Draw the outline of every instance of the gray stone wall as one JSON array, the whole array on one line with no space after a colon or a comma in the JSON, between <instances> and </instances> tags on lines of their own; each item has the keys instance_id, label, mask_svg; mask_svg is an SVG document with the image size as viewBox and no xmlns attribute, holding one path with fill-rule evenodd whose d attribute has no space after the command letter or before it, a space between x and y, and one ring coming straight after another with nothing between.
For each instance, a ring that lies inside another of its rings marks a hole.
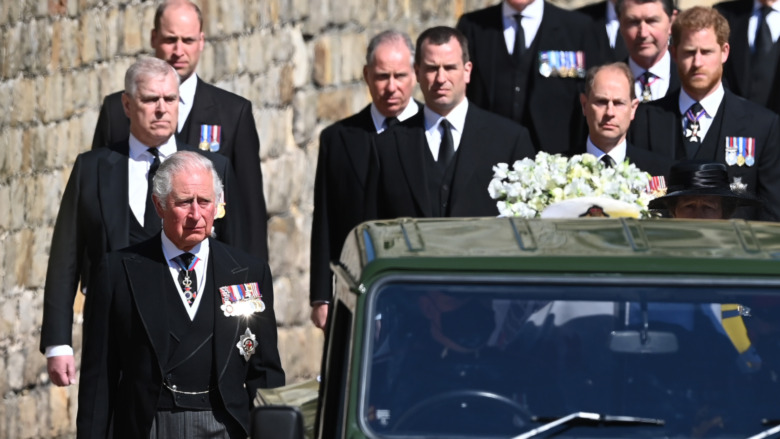
<instances>
[{"instance_id":1,"label":"gray stone wall","mask_svg":"<svg viewBox=\"0 0 780 439\"><path fill-rule=\"evenodd\" d=\"M45 359L38 351L43 291L51 234L62 193L76 155L89 149L102 97L121 88L125 70L139 54L148 53L155 3L138 0L3 0L0 4L0 396L0 438L72 437L75 432L77 386L58 388L48 382ZM323 335L308 322L308 263L313 184L320 131L329 124L361 109L370 99L361 78L366 43L373 34L392 26L415 35L431 25L453 24L461 14L496 2L483 0L201 0L207 44L197 73L205 80L252 100L261 142L262 168L269 214L270 264L273 272L282 361L291 383L317 375ZM80 351L82 299L75 305L74 341L78 360ZM557 1L571 6L588 0Z\"/></svg>"}]
</instances>

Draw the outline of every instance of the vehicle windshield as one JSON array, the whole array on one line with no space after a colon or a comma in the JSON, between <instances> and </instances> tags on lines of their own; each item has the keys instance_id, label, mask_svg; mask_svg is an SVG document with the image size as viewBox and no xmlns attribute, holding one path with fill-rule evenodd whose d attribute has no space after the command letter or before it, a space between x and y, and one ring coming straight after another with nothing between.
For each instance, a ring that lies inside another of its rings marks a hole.
<instances>
[{"instance_id":1,"label":"vehicle windshield","mask_svg":"<svg viewBox=\"0 0 780 439\"><path fill-rule=\"evenodd\" d=\"M378 437L515 437L572 413L589 412L604 416L649 419L653 422L568 422L545 433L542 437L749 437L780 423L780 293L777 289L737 286L681 286L610 283L606 285L565 283L489 284L474 282L388 282L368 293L371 318L368 325L361 406L364 425Z\"/></svg>"}]
</instances>

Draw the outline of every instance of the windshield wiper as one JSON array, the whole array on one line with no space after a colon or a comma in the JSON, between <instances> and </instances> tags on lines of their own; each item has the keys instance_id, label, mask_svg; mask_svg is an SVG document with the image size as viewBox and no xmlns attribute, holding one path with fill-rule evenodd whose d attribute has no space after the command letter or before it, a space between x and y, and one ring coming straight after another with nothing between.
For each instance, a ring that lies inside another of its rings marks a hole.
<instances>
[{"instance_id":1,"label":"windshield wiper","mask_svg":"<svg viewBox=\"0 0 780 439\"><path fill-rule=\"evenodd\" d=\"M775 434L780 433L780 420L773 419L769 420L765 419L761 422L765 425L774 425L774 427L763 431L758 434L751 436L746 439L762 439L773 436Z\"/></svg>"},{"instance_id":2,"label":"windshield wiper","mask_svg":"<svg viewBox=\"0 0 780 439\"><path fill-rule=\"evenodd\" d=\"M614 416L588 412L576 412L556 419L543 425L513 438L514 439L528 439L538 435L561 425L582 422L590 424L611 424L628 425L632 424L660 426L664 425L665 421L661 419L645 418L626 416Z\"/></svg>"}]
</instances>

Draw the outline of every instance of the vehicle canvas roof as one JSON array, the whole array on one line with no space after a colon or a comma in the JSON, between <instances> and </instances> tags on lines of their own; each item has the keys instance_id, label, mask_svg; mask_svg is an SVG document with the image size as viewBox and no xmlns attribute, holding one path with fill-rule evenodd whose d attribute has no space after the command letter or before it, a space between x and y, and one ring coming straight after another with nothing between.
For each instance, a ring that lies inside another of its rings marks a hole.
<instances>
[{"instance_id":1,"label":"vehicle canvas roof","mask_svg":"<svg viewBox=\"0 0 780 439\"><path fill-rule=\"evenodd\" d=\"M345 270L356 283L363 282L370 274L386 270L415 271L451 271L531 273L647 273L779 276L780 272L780 224L739 220L647 220L591 218L556 220L545 219L493 218L418 219L401 218L395 220L366 222L353 229L344 246L339 268Z\"/></svg>"}]
</instances>

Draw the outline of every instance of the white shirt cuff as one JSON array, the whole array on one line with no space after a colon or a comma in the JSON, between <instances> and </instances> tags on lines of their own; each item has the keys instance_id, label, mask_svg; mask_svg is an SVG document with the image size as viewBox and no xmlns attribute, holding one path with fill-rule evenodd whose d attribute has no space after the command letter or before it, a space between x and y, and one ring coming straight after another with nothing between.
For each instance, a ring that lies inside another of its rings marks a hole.
<instances>
[{"instance_id":1,"label":"white shirt cuff","mask_svg":"<svg viewBox=\"0 0 780 439\"><path fill-rule=\"evenodd\" d=\"M46 358L58 356L63 356L68 355L73 356L74 352L72 347L67 345L57 345L53 346L47 346L45 350L45 354Z\"/></svg>"}]
</instances>

